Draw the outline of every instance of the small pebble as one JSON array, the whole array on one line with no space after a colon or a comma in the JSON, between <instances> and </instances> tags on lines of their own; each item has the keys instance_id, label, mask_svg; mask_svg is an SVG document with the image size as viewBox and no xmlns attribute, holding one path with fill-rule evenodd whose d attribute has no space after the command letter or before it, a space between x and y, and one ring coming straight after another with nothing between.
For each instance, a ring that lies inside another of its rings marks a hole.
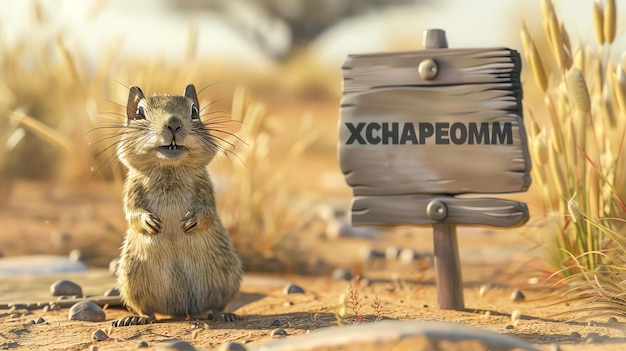
<instances>
[{"instance_id":1,"label":"small pebble","mask_svg":"<svg viewBox=\"0 0 626 351\"><path fill-rule=\"evenodd\" d=\"M618 323L618 319L615 317L611 317L608 319L608 323L611 324L613 324Z\"/></svg>"},{"instance_id":2,"label":"small pebble","mask_svg":"<svg viewBox=\"0 0 626 351\"><path fill-rule=\"evenodd\" d=\"M592 332L588 333L585 339L585 343L595 343L602 342L603 340L603 338L599 333L595 332Z\"/></svg>"},{"instance_id":3,"label":"small pebble","mask_svg":"<svg viewBox=\"0 0 626 351\"><path fill-rule=\"evenodd\" d=\"M284 329L278 328L271 331L270 336L275 337L273 338L278 338L283 337L288 335L287 333Z\"/></svg>"},{"instance_id":4,"label":"small pebble","mask_svg":"<svg viewBox=\"0 0 626 351\"><path fill-rule=\"evenodd\" d=\"M430 306L427 304L423 304L422 306L423 308L427 308Z\"/></svg>"},{"instance_id":5,"label":"small pebble","mask_svg":"<svg viewBox=\"0 0 626 351\"><path fill-rule=\"evenodd\" d=\"M284 294L305 293L304 292L304 288L303 290L300 286L293 284L290 283L285 286L283 290Z\"/></svg>"},{"instance_id":6,"label":"small pebble","mask_svg":"<svg viewBox=\"0 0 626 351\"><path fill-rule=\"evenodd\" d=\"M82 296L82 291L81 287L77 284L71 281L67 280L58 280L51 285L50 290L53 296Z\"/></svg>"},{"instance_id":7,"label":"small pebble","mask_svg":"<svg viewBox=\"0 0 626 351\"><path fill-rule=\"evenodd\" d=\"M196 349L190 344L186 342L182 341L176 341L169 343L162 346L157 350L168 351L196 351Z\"/></svg>"},{"instance_id":8,"label":"small pebble","mask_svg":"<svg viewBox=\"0 0 626 351\"><path fill-rule=\"evenodd\" d=\"M409 248L405 248L400 251L399 256L399 260L401 264L405 264L406 265L412 263L415 259L419 258L419 255L414 250Z\"/></svg>"},{"instance_id":9,"label":"small pebble","mask_svg":"<svg viewBox=\"0 0 626 351\"><path fill-rule=\"evenodd\" d=\"M400 251L401 250L396 247L390 246L391 247L387 247L385 251L385 258L388 260L394 260L398 259Z\"/></svg>"},{"instance_id":10,"label":"small pebble","mask_svg":"<svg viewBox=\"0 0 626 351\"><path fill-rule=\"evenodd\" d=\"M286 301L283 303L283 307L288 307L293 305L294 303L291 301Z\"/></svg>"},{"instance_id":11,"label":"small pebble","mask_svg":"<svg viewBox=\"0 0 626 351\"><path fill-rule=\"evenodd\" d=\"M82 252L76 248L69 253L69 259L74 262L80 262L84 260L84 256Z\"/></svg>"},{"instance_id":12,"label":"small pebble","mask_svg":"<svg viewBox=\"0 0 626 351\"><path fill-rule=\"evenodd\" d=\"M273 327L280 327L282 324L280 320L276 319L274 320L273 320L270 326Z\"/></svg>"},{"instance_id":13,"label":"small pebble","mask_svg":"<svg viewBox=\"0 0 626 351\"><path fill-rule=\"evenodd\" d=\"M136 345L137 348L145 348L149 347L149 344L145 341L139 341Z\"/></svg>"},{"instance_id":14,"label":"small pebble","mask_svg":"<svg viewBox=\"0 0 626 351\"><path fill-rule=\"evenodd\" d=\"M31 320L27 322L26 321L25 325L29 325L36 324L35 320Z\"/></svg>"},{"instance_id":15,"label":"small pebble","mask_svg":"<svg viewBox=\"0 0 626 351\"><path fill-rule=\"evenodd\" d=\"M520 302L525 300L525 295L519 290L515 290L510 297L510 300L514 302Z\"/></svg>"},{"instance_id":16,"label":"small pebble","mask_svg":"<svg viewBox=\"0 0 626 351\"><path fill-rule=\"evenodd\" d=\"M91 336L92 340L97 341L105 341L109 339L108 335L101 329L97 329L99 330L94 331Z\"/></svg>"},{"instance_id":17,"label":"small pebble","mask_svg":"<svg viewBox=\"0 0 626 351\"><path fill-rule=\"evenodd\" d=\"M363 262L366 262L370 260L379 258L383 258L385 257L385 253L376 250L369 246L364 246L366 247L362 247L359 256Z\"/></svg>"},{"instance_id":18,"label":"small pebble","mask_svg":"<svg viewBox=\"0 0 626 351\"><path fill-rule=\"evenodd\" d=\"M105 320L106 316L104 312L101 307L90 301L81 301L72 306L69 311L68 318L71 320L75 320L97 322L101 322Z\"/></svg>"},{"instance_id":19,"label":"small pebble","mask_svg":"<svg viewBox=\"0 0 626 351\"><path fill-rule=\"evenodd\" d=\"M43 311L46 312L58 310L60 309L58 305L59 304L53 303L51 304L47 304L43 307Z\"/></svg>"},{"instance_id":20,"label":"small pebble","mask_svg":"<svg viewBox=\"0 0 626 351\"><path fill-rule=\"evenodd\" d=\"M120 296L120 291L115 287L111 288L110 288L104 292L104 296L109 296L107 297L114 296Z\"/></svg>"},{"instance_id":21,"label":"small pebble","mask_svg":"<svg viewBox=\"0 0 626 351\"><path fill-rule=\"evenodd\" d=\"M581 334L575 331L571 333L570 336L571 337L577 338L581 338Z\"/></svg>"},{"instance_id":22,"label":"small pebble","mask_svg":"<svg viewBox=\"0 0 626 351\"><path fill-rule=\"evenodd\" d=\"M519 320L521 314L519 310L514 310L511 315L511 318L512 322Z\"/></svg>"},{"instance_id":23,"label":"small pebble","mask_svg":"<svg viewBox=\"0 0 626 351\"><path fill-rule=\"evenodd\" d=\"M222 344L218 350L219 351L246 351L247 349L241 344L234 342L229 342Z\"/></svg>"},{"instance_id":24,"label":"small pebble","mask_svg":"<svg viewBox=\"0 0 626 351\"><path fill-rule=\"evenodd\" d=\"M11 314L10 317L12 319L16 319L20 317L20 314L14 313L15 314Z\"/></svg>"},{"instance_id":25,"label":"small pebble","mask_svg":"<svg viewBox=\"0 0 626 351\"><path fill-rule=\"evenodd\" d=\"M510 324L506 326L505 329L509 330L514 329L514 326Z\"/></svg>"},{"instance_id":26,"label":"small pebble","mask_svg":"<svg viewBox=\"0 0 626 351\"><path fill-rule=\"evenodd\" d=\"M339 268L338 268L333 271L331 277L335 280L343 280L350 281L352 278L352 273L349 271Z\"/></svg>"},{"instance_id":27,"label":"small pebble","mask_svg":"<svg viewBox=\"0 0 626 351\"><path fill-rule=\"evenodd\" d=\"M41 317L40 317L36 320L36 324L41 324L45 323L45 320Z\"/></svg>"}]
</instances>

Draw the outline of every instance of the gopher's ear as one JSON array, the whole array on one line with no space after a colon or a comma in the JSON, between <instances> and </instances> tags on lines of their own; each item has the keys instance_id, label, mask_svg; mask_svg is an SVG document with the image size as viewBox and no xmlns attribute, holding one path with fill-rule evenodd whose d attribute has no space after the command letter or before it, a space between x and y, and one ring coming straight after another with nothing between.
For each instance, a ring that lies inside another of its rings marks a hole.
<instances>
[{"instance_id":1,"label":"gopher's ear","mask_svg":"<svg viewBox=\"0 0 626 351\"><path fill-rule=\"evenodd\" d=\"M127 120L127 124L130 123L130 120L133 120L145 118L145 116L142 111L142 113L138 114L138 108L139 102L145 98L143 93L141 89L136 86L132 86L129 91L129 95L127 104L126 109Z\"/></svg>"},{"instance_id":2,"label":"gopher's ear","mask_svg":"<svg viewBox=\"0 0 626 351\"><path fill-rule=\"evenodd\" d=\"M186 88L184 94L184 96L191 99L194 103L197 108L199 108L199 104L197 94L195 88L193 84L189 84Z\"/></svg>"}]
</instances>

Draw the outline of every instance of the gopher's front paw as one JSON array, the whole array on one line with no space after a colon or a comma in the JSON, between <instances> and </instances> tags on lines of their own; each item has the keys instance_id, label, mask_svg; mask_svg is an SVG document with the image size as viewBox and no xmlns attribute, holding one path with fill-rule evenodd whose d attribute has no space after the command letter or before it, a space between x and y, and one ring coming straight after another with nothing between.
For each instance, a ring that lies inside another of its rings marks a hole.
<instances>
[{"instance_id":1,"label":"gopher's front paw","mask_svg":"<svg viewBox=\"0 0 626 351\"><path fill-rule=\"evenodd\" d=\"M181 220L183 232L186 234L191 234L198 230L198 218L195 212L190 212L186 213L183 219Z\"/></svg>"},{"instance_id":2,"label":"gopher's front paw","mask_svg":"<svg viewBox=\"0 0 626 351\"><path fill-rule=\"evenodd\" d=\"M155 215L151 213L147 212L143 213L142 214L142 225L143 229L147 231L147 233L151 234L152 235L156 235L160 233L162 229L162 223L160 219Z\"/></svg>"}]
</instances>

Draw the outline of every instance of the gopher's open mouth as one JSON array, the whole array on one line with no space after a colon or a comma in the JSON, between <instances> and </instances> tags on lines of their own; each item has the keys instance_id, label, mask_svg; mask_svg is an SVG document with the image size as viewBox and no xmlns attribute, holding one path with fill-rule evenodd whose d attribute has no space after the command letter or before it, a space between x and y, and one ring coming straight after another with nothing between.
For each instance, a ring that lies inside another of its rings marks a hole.
<instances>
[{"instance_id":1,"label":"gopher's open mouth","mask_svg":"<svg viewBox=\"0 0 626 351\"><path fill-rule=\"evenodd\" d=\"M163 146L158 147L157 152L157 156L161 158L172 159L178 158L184 154L189 150L183 146L174 144L175 143L171 143L171 144Z\"/></svg>"}]
</instances>

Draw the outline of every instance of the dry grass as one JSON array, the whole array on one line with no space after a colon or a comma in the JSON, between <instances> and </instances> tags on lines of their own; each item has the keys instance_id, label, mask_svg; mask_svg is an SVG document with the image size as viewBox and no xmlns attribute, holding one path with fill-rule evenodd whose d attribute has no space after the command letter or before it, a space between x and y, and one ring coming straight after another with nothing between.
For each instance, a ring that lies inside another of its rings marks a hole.
<instances>
[{"instance_id":1,"label":"dry grass","mask_svg":"<svg viewBox=\"0 0 626 351\"><path fill-rule=\"evenodd\" d=\"M624 264L626 258L621 231L626 207L623 200L626 194L626 186L620 180L626 176L626 163L624 159L624 143L626 120L616 117L626 115L626 105L622 102L626 93L625 68L623 63L616 62L611 55L611 44L615 37L615 1L596 1L592 3L597 46L580 43L573 47L564 25L558 18L555 7L551 0L542 0L544 30L551 55L539 57L535 39L524 25L521 35L527 60L538 87L545 93L546 111L530 111L537 115L545 113L549 117L533 119L530 136L534 168L535 187L541 187L550 216L549 224L555 235L550 243L551 262L572 289L566 295L577 298L584 296L594 298L623 294L622 285ZM605 302L612 301L624 308L621 299L605 298ZM538 124L542 120L548 122L543 125Z\"/></svg>"},{"instance_id":2,"label":"dry grass","mask_svg":"<svg viewBox=\"0 0 626 351\"><path fill-rule=\"evenodd\" d=\"M217 157L210 167L214 173L228 175L218 179L219 210L241 252L264 260L299 255L289 245L286 235L301 231L300 211L292 199L299 197L297 191L289 186L288 176L295 168L293 160L303 154L318 135L310 118L302 118L302 130L290 132L288 136L300 140L283 152L285 156L270 163L264 159L274 144L269 141L281 138L272 128L278 117L269 115L265 99L272 101L283 94L294 100L311 93L318 97L336 94L332 87L336 78L333 68L316 67L317 82L307 82L309 58L304 54L288 66L276 68L277 72L258 72L232 66L219 59L209 60L196 58L197 26L190 24L185 63L166 61L158 58L142 61L118 55L115 48L120 43L110 43L97 62L90 63L79 47L68 46L61 31L57 32L48 20L53 12L35 3L32 13L30 32L17 40L14 45L0 47L0 75L4 78L0 83L0 196L9 197L14 180L26 177L67 184L75 189L94 181L116 181L120 192L124 171L114 155L115 132L101 126L115 125L125 118L124 111L129 86L136 85L149 93L181 94L186 84L193 83L200 89L200 104L207 107L207 118L233 118L219 126L219 135L227 141L222 145L229 151ZM292 78L284 81L275 79L274 73L289 73ZM285 88L299 92L299 97L288 95ZM242 143L228 133L234 133L246 143Z\"/></svg>"}]
</instances>

